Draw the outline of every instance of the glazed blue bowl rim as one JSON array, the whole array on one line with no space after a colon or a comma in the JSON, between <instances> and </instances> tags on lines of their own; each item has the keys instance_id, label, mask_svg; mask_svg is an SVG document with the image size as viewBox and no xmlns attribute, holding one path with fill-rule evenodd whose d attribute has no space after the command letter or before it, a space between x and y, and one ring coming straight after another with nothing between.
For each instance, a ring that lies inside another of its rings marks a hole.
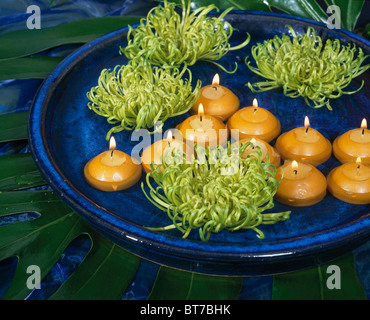
<instances>
[{"instance_id":1,"label":"glazed blue bowl rim","mask_svg":"<svg viewBox=\"0 0 370 320\"><path fill-rule=\"evenodd\" d=\"M28 135L31 152L38 168L46 180L63 201L84 218L100 229L106 231L131 243L169 254L190 258L199 258L200 253L203 259L223 261L269 260L280 259L297 255L304 256L314 252L323 251L343 246L349 241L353 240L354 235L359 239L366 239L370 233L370 213L357 219L322 232L299 237L271 242L249 243L242 245L225 244L187 240L169 237L164 234L151 231L126 221L98 206L79 191L64 177L51 156L47 143L44 123L49 100L58 84L77 62L83 59L96 48L112 38L118 37L123 33L127 32L128 26L100 37L84 45L65 58L47 77L39 89L30 108L28 124ZM254 11L233 11L228 15L258 15L264 17L277 17L304 22L310 25L326 26L324 23L285 14L269 13ZM370 47L370 42L348 30L335 30L361 42ZM135 28L139 23L131 25Z\"/></svg>"}]
</instances>

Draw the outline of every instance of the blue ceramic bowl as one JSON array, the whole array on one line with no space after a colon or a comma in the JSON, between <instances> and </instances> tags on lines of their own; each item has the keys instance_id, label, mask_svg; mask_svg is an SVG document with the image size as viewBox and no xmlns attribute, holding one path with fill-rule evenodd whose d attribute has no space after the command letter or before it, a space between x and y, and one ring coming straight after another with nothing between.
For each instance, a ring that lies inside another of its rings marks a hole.
<instances>
[{"instance_id":1,"label":"blue ceramic bowl","mask_svg":"<svg viewBox=\"0 0 370 320\"><path fill-rule=\"evenodd\" d=\"M265 238L260 240L252 230L234 232L224 231L212 235L208 243L200 241L197 231L193 231L187 240L182 239L182 235L177 229L161 232L154 232L144 228L165 226L171 223L166 214L160 211L145 198L139 183L128 190L112 193L101 192L89 186L84 180L83 169L88 160L107 149L106 134L110 128L106 120L88 109L86 93L95 85L102 69L116 66L127 62L124 56L119 55L119 47L126 44L127 27L99 38L85 45L66 58L45 80L34 100L29 119L29 137L32 153L41 172L52 187L68 205L98 230L130 252L157 263L195 272L229 275L262 275L293 270L328 261L361 244L370 236L370 205L352 205L338 200L329 194L319 203L310 207L295 208L276 203L274 212L292 210L290 220L272 225L262 225L260 229L264 232ZM355 79L347 89L352 91L359 86L362 80L366 81L365 87L358 93L344 96L331 102L333 110L309 108L302 99L290 99L277 89L254 95L244 84L249 81L253 83L263 80L247 68L244 61L254 44L289 31L285 25L290 24L297 33L303 33L312 25L323 39L338 38L345 44L351 42L370 54L370 43L357 35L343 30L330 30L323 24L300 18L270 13L250 12L235 12L227 16L227 20L240 31L233 33L231 44L235 45L244 41L247 31L251 36L251 42L243 49L229 53L218 62L230 70L237 61L239 68L235 74L224 73L211 63L199 62L191 68L195 79L200 79L204 85L209 84L216 72L220 74L222 84L228 87L239 97L242 107L250 105L256 96L260 106L269 110L279 118L284 132L303 125L304 116L308 115L312 126L332 141L341 133L360 126L362 118L369 118L369 72ZM129 142L132 132L125 131L115 135L118 149L130 154L134 144ZM318 168L326 175L339 164L333 157ZM168 119L164 129L173 128L189 115Z\"/></svg>"}]
</instances>

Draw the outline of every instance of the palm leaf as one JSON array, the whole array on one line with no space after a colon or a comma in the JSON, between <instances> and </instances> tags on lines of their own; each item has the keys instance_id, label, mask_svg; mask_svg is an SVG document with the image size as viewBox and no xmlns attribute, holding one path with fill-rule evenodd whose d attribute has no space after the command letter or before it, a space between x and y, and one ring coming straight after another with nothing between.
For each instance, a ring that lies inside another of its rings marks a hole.
<instances>
[{"instance_id":1,"label":"palm leaf","mask_svg":"<svg viewBox=\"0 0 370 320\"><path fill-rule=\"evenodd\" d=\"M0 48L0 59L10 59L23 57L49 49L61 45L76 43L86 43L102 35L121 28L139 21L140 17L120 16L105 17L92 18L75 21L48 28L37 29L31 30L27 29L8 32L0 35L0 43L2 44Z\"/></svg>"},{"instance_id":2,"label":"palm leaf","mask_svg":"<svg viewBox=\"0 0 370 320\"><path fill-rule=\"evenodd\" d=\"M6 114L0 116L0 143L21 140L27 140L27 127L28 111L24 112L18 112Z\"/></svg>"},{"instance_id":3,"label":"palm leaf","mask_svg":"<svg viewBox=\"0 0 370 320\"><path fill-rule=\"evenodd\" d=\"M58 57L38 56L36 57L31 57L19 58L7 60L0 60L0 80L15 79L42 79L46 77L62 60L62 58Z\"/></svg>"}]
</instances>

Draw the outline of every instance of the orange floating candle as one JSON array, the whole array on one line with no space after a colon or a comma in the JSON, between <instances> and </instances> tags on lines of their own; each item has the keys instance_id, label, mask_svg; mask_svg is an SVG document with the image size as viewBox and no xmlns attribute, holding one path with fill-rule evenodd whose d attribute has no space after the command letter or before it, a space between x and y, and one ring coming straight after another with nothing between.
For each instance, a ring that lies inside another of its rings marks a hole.
<instances>
[{"instance_id":1,"label":"orange floating candle","mask_svg":"<svg viewBox=\"0 0 370 320\"><path fill-rule=\"evenodd\" d=\"M355 162L358 156L360 157L363 164L370 165L370 130L367 129L367 123L366 119L362 119L361 128L353 129L336 138L333 143L333 151L334 155L339 161L343 163L350 162Z\"/></svg>"},{"instance_id":2,"label":"orange floating candle","mask_svg":"<svg viewBox=\"0 0 370 320\"><path fill-rule=\"evenodd\" d=\"M154 143L146 148L144 150L141 157L141 161L143 168L146 173L151 172L151 163L153 162L154 167L157 165L162 163L163 156L166 156L165 160L168 162L171 161L177 161L175 157L179 155L179 160L183 160L183 152L186 152L186 159L190 161L193 153L191 149L181 140L175 139L172 135L171 131L168 131L167 139L163 140L159 140Z\"/></svg>"},{"instance_id":3,"label":"orange floating candle","mask_svg":"<svg viewBox=\"0 0 370 320\"><path fill-rule=\"evenodd\" d=\"M204 114L203 106L204 105L200 104L198 114L190 117L186 119L177 127L180 131L186 143L187 143L191 146L195 143L205 146L225 145L228 139L228 130L226 125L222 121L217 118L210 115Z\"/></svg>"},{"instance_id":4,"label":"orange floating candle","mask_svg":"<svg viewBox=\"0 0 370 320\"><path fill-rule=\"evenodd\" d=\"M269 142L275 138L280 134L281 130L281 125L279 120L269 111L263 108L258 107L258 103L257 99L253 99L253 106L243 108L238 111L232 115L229 119L227 123L230 130L235 129L239 129L239 137L233 136L233 131L232 134L233 138L238 140L238 139L252 138L252 137L261 139Z\"/></svg>"},{"instance_id":5,"label":"orange floating candle","mask_svg":"<svg viewBox=\"0 0 370 320\"><path fill-rule=\"evenodd\" d=\"M320 132L310 127L309 118L305 117L304 127L299 127L294 129L279 136L275 145L283 160L295 160L311 164L315 166L325 162L330 158L332 151L332 146L329 140L324 137Z\"/></svg>"},{"instance_id":6,"label":"orange floating candle","mask_svg":"<svg viewBox=\"0 0 370 320\"><path fill-rule=\"evenodd\" d=\"M262 153L262 159L265 163L267 160L267 154L269 157L271 165L272 164L276 167L280 166L281 159L279 154L276 149L265 141L257 138L252 138L250 139L243 139L236 142L235 141L234 146L237 142L239 145L244 144L248 142L251 142L253 146L251 147L247 147L244 152L241 158L245 158L250 154L256 150L256 146L260 148Z\"/></svg>"},{"instance_id":7,"label":"orange floating candle","mask_svg":"<svg viewBox=\"0 0 370 320\"><path fill-rule=\"evenodd\" d=\"M346 163L332 170L327 177L328 189L332 195L342 201L353 204L370 204L370 167L361 163L361 158L357 157L356 163Z\"/></svg>"},{"instance_id":8,"label":"orange floating candle","mask_svg":"<svg viewBox=\"0 0 370 320\"><path fill-rule=\"evenodd\" d=\"M114 137L111 137L110 141L109 150L102 153L87 162L84 168L85 179L90 185L99 190L109 192L123 190L128 188L135 184L140 179L142 170L140 165L133 162L131 156L123 152L116 149L116 143Z\"/></svg>"},{"instance_id":9,"label":"orange floating candle","mask_svg":"<svg viewBox=\"0 0 370 320\"><path fill-rule=\"evenodd\" d=\"M201 88L200 95L197 101L190 111L194 114L198 113L199 104L202 104L204 109L205 114L213 116L225 121L233 114L239 109L240 102L237 96L229 89L219 84L220 80L219 76L220 75L216 74L213 79L212 84Z\"/></svg>"},{"instance_id":10,"label":"orange floating candle","mask_svg":"<svg viewBox=\"0 0 370 320\"><path fill-rule=\"evenodd\" d=\"M321 201L325 197L327 188L327 182L325 176L316 168L310 164L301 162L286 160L284 165L278 168L276 178L279 182L283 175L283 178L279 185L278 189L275 195L276 200L284 204L292 206L311 206Z\"/></svg>"}]
</instances>

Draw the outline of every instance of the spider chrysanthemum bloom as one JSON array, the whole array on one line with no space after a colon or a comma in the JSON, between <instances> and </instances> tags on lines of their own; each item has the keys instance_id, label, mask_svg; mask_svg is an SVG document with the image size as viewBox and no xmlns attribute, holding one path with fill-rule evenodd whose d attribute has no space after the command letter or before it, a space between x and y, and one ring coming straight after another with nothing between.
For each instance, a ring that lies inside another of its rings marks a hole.
<instances>
[{"instance_id":1,"label":"spider chrysanthemum bloom","mask_svg":"<svg viewBox=\"0 0 370 320\"><path fill-rule=\"evenodd\" d=\"M129 59L134 59L143 58L155 65L160 65L165 68L183 65L192 66L199 60L214 62L222 57L231 50L236 50L241 48L248 44L250 39L249 34L246 40L240 45L233 47L229 44L229 40L235 29L227 22L223 20L226 15L232 8L226 10L217 17L208 17L207 14L213 10L218 10L215 5L211 5L197 9L191 13L190 0L186 7L184 0L182 2L182 14L177 13L175 3L164 1L164 5L153 8L148 14L146 19L142 19L140 25L135 29L129 26L129 31L127 36L128 42L127 46L120 49L120 53L125 55Z\"/></svg>"},{"instance_id":2,"label":"spider chrysanthemum bloom","mask_svg":"<svg viewBox=\"0 0 370 320\"><path fill-rule=\"evenodd\" d=\"M213 149L197 146L197 158L189 161L166 163L166 155L161 165L154 168L152 173L147 175L146 181L150 191L146 191L142 183L142 189L147 198L156 206L167 213L173 223L165 227L148 228L152 230L165 230L176 228L183 233L183 239L187 237L192 230L198 229L201 241L208 241L212 233L218 233L225 229L232 231L247 229L254 230L259 238L263 238L264 234L257 227L262 224L272 224L289 218L290 212L272 213L262 213L274 207L273 197L278 188L279 182L275 179L276 169L269 161L262 162L262 151L258 148L246 158L242 158L246 147L251 147L251 142L237 146L224 148L219 146ZM151 176L158 186L152 186Z\"/></svg>"},{"instance_id":3,"label":"spider chrysanthemum bloom","mask_svg":"<svg viewBox=\"0 0 370 320\"><path fill-rule=\"evenodd\" d=\"M87 94L89 100L88 107L99 115L107 118L108 123L114 125L107 134L106 139L108 140L111 134L122 130L147 129L153 128L157 121L164 123L168 118L177 116L187 112L192 106L199 96L201 84L199 80L193 90L192 85L192 78L190 70L184 68L181 70L174 68L170 70L154 67L143 61L138 62L130 61L127 65L117 66L113 69L103 69L98 80L98 85L92 88ZM185 73L189 75L187 79L182 79ZM157 131L162 128L156 128Z\"/></svg>"},{"instance_id":4,"label":"spider chrysanthemum bloom","mask_svg":"<svg viewBox=\"0 0 370 320\"><path fill-rule=\"evenodd\" d=\"M314 28L309 27L306 33L297 35L291 27L287 26L291 33L291 37L285 34L280 37L276 36L272 39L259 43L252 47L251 53L258 67L252 67L247 57L246 62L249 68L257 74L268 80L252 84L248 81L247 86L254 92L261 92L277 88L282 88L285 95L292 98L303 97L306 103L311 107L317 108L325 106L331 111L330 99L338 98L343 94L352 94L360 90L364 84L364 80L358 89L354 91L344 91L343 89L349 85L353 79L367 70L370 64L361 66L366 58L362 49L350 44L343 46L338 39L327 39L324 44L320 36L316 36Z\"/></svg>"}]
</instances>

